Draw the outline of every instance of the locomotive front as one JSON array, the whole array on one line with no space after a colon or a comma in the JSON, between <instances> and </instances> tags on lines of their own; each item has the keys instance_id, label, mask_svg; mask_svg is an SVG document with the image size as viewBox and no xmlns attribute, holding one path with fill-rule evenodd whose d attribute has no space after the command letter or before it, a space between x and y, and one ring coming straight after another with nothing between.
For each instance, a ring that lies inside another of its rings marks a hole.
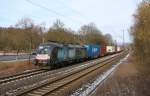
<instances>
[{"instance_id":1,"label":"locomotive front","mask_svg":"<svg viewBox=\"0 0 150 96\"><path fill-rule=\"evenodd\" d=\"M36 54L35 58L33 62L35 65L42 66L47 66L50 60L51 52L51 47L47 45L40 45L36 52Z\"/></svg>"}]
</instances>

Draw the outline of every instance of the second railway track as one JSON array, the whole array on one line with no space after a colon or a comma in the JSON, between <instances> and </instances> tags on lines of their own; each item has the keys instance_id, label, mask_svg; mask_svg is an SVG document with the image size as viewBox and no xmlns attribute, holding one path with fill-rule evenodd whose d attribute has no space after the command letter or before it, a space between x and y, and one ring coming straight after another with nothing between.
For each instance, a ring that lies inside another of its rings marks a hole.
<instances>
[{"instance_id":1,"label":"second railway track","mask_svg":"<svg viewBox=\"0 0 150 96\"><path fill-rule=\"evenodd\" d=\"M4 77L0 78L0 84L10 82L18 79L23 78L34 75L39 74L43 72L45 72L45 70L39 69L33 69L35 70L31 70L21 73L17 74Z\"/></svg>"}]
</instances>

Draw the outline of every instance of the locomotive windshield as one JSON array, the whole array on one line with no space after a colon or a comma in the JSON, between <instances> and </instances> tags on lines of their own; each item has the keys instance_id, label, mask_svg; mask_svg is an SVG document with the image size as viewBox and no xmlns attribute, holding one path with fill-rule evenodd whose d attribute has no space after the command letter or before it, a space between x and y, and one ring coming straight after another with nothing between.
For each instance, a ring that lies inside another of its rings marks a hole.
<instances>
[{"instance_id":1,"label":"locomotive windshield","mask_svg":"<svg viewBox=\"0 0 150 96\"><path fill-rule=\"evenodd\" d=\"M38 50L38 54L49 54L50 50L50 46L39 46Z\"/></svg>"}]
</instances>

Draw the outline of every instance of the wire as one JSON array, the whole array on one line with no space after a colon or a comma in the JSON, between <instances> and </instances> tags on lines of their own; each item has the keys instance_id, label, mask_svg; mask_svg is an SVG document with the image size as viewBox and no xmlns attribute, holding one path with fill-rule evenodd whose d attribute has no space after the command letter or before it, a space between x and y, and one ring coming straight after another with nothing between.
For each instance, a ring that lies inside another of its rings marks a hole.
<instances>
[{"instance_id":1,"label":"wire","mask_svg":"<svg viewBox=\"0 0 150 96\"><path fill-rule=\"evenodd\" d=\"M65 4L63 0L59 0L61 3L62 4L69 7L69 9L73 11L73 12L77 14L81 17L83 17L81 18L87 21L89 21L90 18L88 18L85 16L86 15L72 8Z\"/></svg>"},{"instance_id":2,"label":"wire","mask_svg":"<svg viewBox=\"0 0 150 96\"><path fill-rule=\"evenodd\" d=\"M69 7L69 9L73 11L75 13L82 17L82 19L83 19L87 21L91 20L92 19L86 16L84 16L86 15L70 7L64 3L64 0L59 0L61 3L62 4L68 7Z\"/></svg>"},{"instance_id":3,"label":"wire","mask_svg":"<svg viewBox=\"0 0 150 96\"><path fill-rule=\"evenodd\" d=\"M44 6L33 2L30 0L26 0L27 2L33 5L43 9L50 12L62 17L66 18L67 19L71 19L72 21L76 21L76 22L78 21L71 18L67 17L66 16L55 11ZM81 23L80 21L79 23Z\"/></svg>"},{"instance_id":4,"label":"wire","mask_svg":"<svg viewBox=\"0 0 150 96\"><path fill-rule=\"evenodd\" d=\"M73 9L74 8L69 7L69 9L73 11L79 15L84 19L85 19L85 16L82 14L80 14L82 13L78 11ZM59 0L61 3L62 4L66 6L68 6L62 1L64 0Z\"/></svg>"}]
</instances>

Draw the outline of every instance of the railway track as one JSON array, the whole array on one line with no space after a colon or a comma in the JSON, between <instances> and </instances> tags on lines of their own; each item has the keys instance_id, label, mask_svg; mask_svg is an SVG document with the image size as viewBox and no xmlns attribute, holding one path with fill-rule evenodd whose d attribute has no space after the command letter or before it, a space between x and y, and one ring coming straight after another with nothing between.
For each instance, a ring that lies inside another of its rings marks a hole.
<instances>
[{"instance_id":1,"label":"railway track","mask_svg":"<svg viewBox=\"0 0 150 96\"><path fill-rule=\"evenodd\" d=\"M53 80L51 79L50 81L50 78L47 82L40 84L39 85L32 88L26 91L19 93L21 94L15 94L17 95L38 96L54 95L58 96L57 95L57 92L60 92L56 90L58 90L67 85L77 80L78 79L79 79L88 74L106 65L111 62L112 62L117 59L120 58L120 55L119 55L112 57L101 62L98 62L90 66L86 66L85 68L82 68L78 70L73 70L70 72L69 73L67 72L62 73L62 74L57 77L54 77L57 79ZM102 64L97 64L100 63Z\"/></svg>"},{"instance_id":2,"label":"railway track","mask_svg":"<svg viewBox=\"0 0 150 96\"><path fill-rule=\"evenodd\" d=\"M44 95L53 91L74 80L76 79L74 78L72 78L73 74L78 74L80 71L82 75L81 74L78 78L83 76L84 74L88 74L90 72L92 72L92 70L95 70L90 68L96 68L93 66L95 66L99 63L106 63L120 55L121 53L118 54L106 57L102 58L104 59L90 61L83 64L79 66L73 66L75 67L70 66L70 67L57 70L45 72L39 70L39 71L27 74L23 76L23 75L13 77L10 79L6 78L1 81L2 82L0 85L0 95L6 96L7 95L13 96L22 95L32 95L36 96L41 95L39 96ZM86 72L88 73L82 72L86 69L91 70L91 71ZM43 88L46 89L50 89L48 90L43 90ZM64 84L62 83L59 82L64 82ZM40 94L35 94L35 93L39 93ZM101 65L101 67L103 66L105 65ZM52 88L49 88L50 86ZM71 79L66 79L69 78ZM77 77L76 78L77 80ZM48 86L49 84L49 87ZM6 88L7 87L9 88Z\"/></svg>"},{"instance_id":3,"label":"railway track","mask_svg":"<svg viewBox=\"0 0 150 96\"><path fill-rule=\"evenodd\" d=\"M29 70L22 73L17 74L4 77L0 78L0 84L10 82L18 79L23 78L34 75L39 74L46 71L46 70L39 69L35 69L33 70Z\"/></svg>"},{"instance_id":4,"label":"railway track","mask_svg":"<svg viewBox=\"0 0 150 96\"><path fill-rule=\"evenodd\" d=\"M48 72L46 71L48 70L38 69L31 69L33 70L28 70L21 73L16 74L0 78L0 96L7 91L15 89L21 86L27 85L26 84L26 80L30 80L33 76L33 79L35 75L36 76L40 74ZM30 82L29 84L31 84Z\"/></svg>"}]
</instances>

